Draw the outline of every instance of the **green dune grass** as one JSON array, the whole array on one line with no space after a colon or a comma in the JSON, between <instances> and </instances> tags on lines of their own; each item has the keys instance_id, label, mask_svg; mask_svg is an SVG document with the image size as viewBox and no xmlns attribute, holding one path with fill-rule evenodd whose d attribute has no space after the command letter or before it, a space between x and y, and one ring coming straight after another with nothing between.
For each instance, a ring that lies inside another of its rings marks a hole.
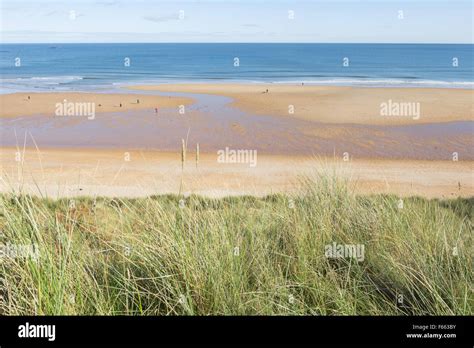
<instances>
[{"instance_id":1,"label":"green dune grass","mask_svg":"<svg viewBox=\"0 0 474 348\"><path fill-rule=\"evenodd\" d=\"M300 193L293 196L274 195L263 198L245 197L210 199L200 197L158 196L140 199L83 198L54 200L5 193L0 198L0 241L4 251L0 261L0 315L80 315L329 315L473 315L472 232L473 198L447 201L407 198L402 201L397 197L384 195L357 196L348 190L346 184L326 176L316 180L305 180ZM333 243L364 245L363 262L352 258L327 258L324 247ZM36 246L40 257L7 255L6 246Z\"/></svg>"}]
</instances>

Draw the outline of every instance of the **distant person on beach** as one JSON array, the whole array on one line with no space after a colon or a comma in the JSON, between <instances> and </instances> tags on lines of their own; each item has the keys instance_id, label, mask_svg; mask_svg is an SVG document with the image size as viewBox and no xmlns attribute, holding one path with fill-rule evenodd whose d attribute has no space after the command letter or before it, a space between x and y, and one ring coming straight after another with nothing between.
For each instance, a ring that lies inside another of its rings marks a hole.
<instances>
[{"instance_id":1,"label":"distant person on beach","mask_svg":"<svg viewBox=\"0 0 474 348\"><path fill-rule=\"evenodd\" d=\"M140 102L138 98L137 100L137 104L141 103Z\"/></svg>"},{"instance_id":2,"label":"distant person on beach","mask_svg":"<svg viewBox=\"0 0 474 348\"><path fill-rule=\"evenodd\" d=\"M157 115L158 111L158 108L155 108L155 112Z\"/></svg>"},{"instance_id":3,"label":"distant person on beach","mask_svg":"<svg viewBox=\"0 0 474 348\"><path fill-rule=\"evenodd\" d=\"M122 107L122 103L120 103L119 106Z\"/></svg>"},{"instance_id":4,"label":"distant person on beach","mask_svg":"<svg viewBox=\"0 0 474 348\"><path fill-rule=\"evenodd\" d=\"M28 100L30 100L30 96L28 96Z\"/></svg>"}]
</instances>

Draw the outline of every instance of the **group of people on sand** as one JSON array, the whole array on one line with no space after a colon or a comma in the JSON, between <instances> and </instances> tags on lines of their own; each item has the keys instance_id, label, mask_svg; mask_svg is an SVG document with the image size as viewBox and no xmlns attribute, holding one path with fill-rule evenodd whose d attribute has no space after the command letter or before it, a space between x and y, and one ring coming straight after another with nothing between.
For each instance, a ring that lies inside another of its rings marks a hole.
<instances>
[{"instance_id":1,"label":"group of people on sand","mask_svg":"<svg viewBox=\"0 0 474 348\"><path fill-rule=\"evenodd\" d=\"M158 113L158 109L156 106L154 109L155 113ZM136 104L140 104L140 100L138 99L136 99ZM122 107L122 103L121 104L120 102L119 107ZM100 107L100 104L99 105Z\"/></svg>"},{"instance_id":2,"label":"group of people on sand","mask_svg":"<svg viewBox=\"0 0 474 348\"><path fill-rule=\"evenodd\" d=\"M154 109L155 113L158 113L158 107L155 107ZM136 104L139 104L140 102L140 100L138 99L136 99ZM27 97L28 100L31 100L31 98L29 94ZM119 107L121 108L122 107L122 103L119 103ZM98 106L100 107L102 106L99 102ZM268 93L268 90L267 91Z\"/></svg>"},{"instance_id":3,"label":"group of people on sand","mask_svg":"<svg viewBox=\"0 0 474 348\"><path fill-rule=\"evenodd\" d=\"M155 113L158 113L158 109L156 106L154 109ZM136 104L140 104L140 100L138 99L136 99ZM121 104L120 102L119 107L122 107L122 103ZM100 104L99 105L100 107Z\"/></svg>"}]
</instances>

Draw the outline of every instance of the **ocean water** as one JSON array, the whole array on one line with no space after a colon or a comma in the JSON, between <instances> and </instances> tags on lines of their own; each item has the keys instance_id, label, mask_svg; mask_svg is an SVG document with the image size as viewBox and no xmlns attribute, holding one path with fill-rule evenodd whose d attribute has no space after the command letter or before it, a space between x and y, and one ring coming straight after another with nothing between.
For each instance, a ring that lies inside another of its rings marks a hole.
<instances>
[{"instance_id":1,"label":"ocean water","mask_svg":"<svg viewBox=\"0 0 474 348\"><path fill-rule=\"evenodd\" d=\"M299 83L326 85L338 85L414 87L474 88L474 45L415 44L152 44L125 44L2 44L0 51L0 93L10 93L20 91L97 91L114 89L129 84L188 82L234 82Z\"/></svg>"}]
</instances>

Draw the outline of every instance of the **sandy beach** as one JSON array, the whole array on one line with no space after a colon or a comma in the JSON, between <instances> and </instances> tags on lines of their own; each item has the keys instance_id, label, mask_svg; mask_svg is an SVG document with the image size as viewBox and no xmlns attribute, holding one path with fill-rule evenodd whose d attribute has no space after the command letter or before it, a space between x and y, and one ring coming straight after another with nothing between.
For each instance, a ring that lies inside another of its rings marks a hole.
<instances>
[{"instance_id":1,"label":"sandy beach","mask_svg":"<svg viewBox=\"0 0 474 348\"><path fill-rule=\"evenodd\" d=\"M233 98L231 105L253 114L261 115L282 116L325 123L390 125L419 124L474 120L474 91L462 89L406 88L372 88L258 84L164 84L160 85L145 85L128 87L134 90L165 92L208 94ZM69 102L86 102L95 103L97 113L174 107L181 105L189 105L194 102L193 98L130 94L68 93L17 93L0 95L0 117L8 117L45 114L54 114L56 103L62 103L65 99ZM381 116L381 103L401 103L420 103L420 116L417 120L415 116Z\"/></svg>"},{"instance_id":2,"label":"sandy beach","mask_svg":"<svg viewBox=\"0 0 474 348\"><path fill-rule=\"evenodd\" d=\"M407 88L373 88L296 85L252 84L164 84L162 85L148 85L129 87L133 89L150 91L199 93L220 95L233 98L232 105L246 111L261 115L276 115L327 123L346 123L388 125L415 124L474 120L473 106L474 96L474 91L461 89ZM420 114L418 119L414 116L381 116L381 103L388 103L390 101L400 103L420 103ZM289 112L292 105L294 113Z\"/></svg>"},{"instance_id":3,"label":"sandy beach","mask_svg":"<svg viewBox=\"0 0 474 348\"><path fill-rule=\"evenodd\" d=\"M355 191L362 194L391 193L403 196L418 196L443 198L474 196L472 119L472 90L441 89L325 87L285 85L189 85L136 86L132 88L149 92L180 92L179 96L84 93L22 93L1 95L2 139L1 157L2 171L2 193L13 189L35 194L59 197L74 195L135 196L183 192L215 196L251 194L260 196L277 192L293 193L299 176L312 174L315 170L338 168L337 175L349 180ZM101 115L92 121L82 118L54 118L54 104L64 101L96 103L96 112ZM408 117L381 117L380 103L387 100L412 101L421 103L421 116L418 120ZM244 164L217 163L216 150L227 148L258 150L258 164L254 169ZM188 139L190 153L184 172L181 168L181 139ZM193 152L198 142L201 148L199 167L193 163ZM186 116L177 115L178 105L187 105ZM295 105L295 114L288 114L288 105ZM158 116L154 111L155 106L161 108Z\"/></svg>"},{"instance_id":4,"label":"sandy beach","mask_svg":"<svg viewBox=\"0 0 474 348\"><path fill-rule=\"evenodd\" d=\"M357 160L345 162L334 158L321 158L277 156L259 156L255 168L246 164L218 163L216 154L201 154L197 166L194 151L187 152L187 160L183 171L179 152L136 151L73 149L29 149L2 148L0 152L2 171L1 191L6 192L10 190L53 198L75 196L105 196L140 197L149 195L170 193L199 194L212 197L221 197L231 195L252 195L261 196L274 193L295 193L298 189L298 183L302 176L313 176L317 173L334 174L348 182L355 192L363 194L390 193L402 196L417 196L442 198L469 197L474 195L474 181L472 177L474 161L455 162L451 161Z\"/></svg>"},{"instance_id":5,"label":"sandy beach","mask_svg":"<svg viewBox=\"0 0 474 348\"><path fill-rule=\"evenodd\" d=\"M0 94L0 117L11 117L35 115L54 115L57 103L64 103L64 99L69 103L95 103L95 113L114 112L120 112L134 110L177 107L180 105L187 105L192 103L192 99L184 98L166 97L134 94L113 94L91 93L14 93L12 94Z\"/></svg>"}]
</instances>

